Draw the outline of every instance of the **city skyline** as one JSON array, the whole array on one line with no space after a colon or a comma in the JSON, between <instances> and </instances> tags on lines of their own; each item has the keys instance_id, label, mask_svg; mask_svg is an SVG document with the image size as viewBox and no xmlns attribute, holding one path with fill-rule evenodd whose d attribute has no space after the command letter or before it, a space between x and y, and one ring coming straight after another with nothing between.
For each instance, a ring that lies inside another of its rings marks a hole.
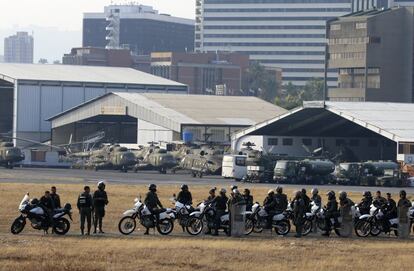
<instances>
[{"instance_id":1,"label":"city skyline","mask_svg":"<svg viewBox=\"0 0 414 271\"><path fill-rule=\"evenodd\" d=\"M17 0L6 4L8 12L2 15L0 19L0 55L3 55L4 47L4 38L8 36L13 35L18 31L25 31L34 36L34 62L36 63L41 58L45 58L50 62L61 59L64 53L68 52L73 47L78 47L82 45L82 23L83 13L88 12L102 12L106 5L123 3L121 4L129 3L132 1L90 0L86 1L80 0L63 0L59 1L45 0L31 1L33 0ZM175 16L194 19L195 15L195 1L191 0L141 0L140 4L152 6L161 13L166 13ZM40 10L39 7L48 7ZM49 38L54 36L54 40Z\"/></svg>"}]
</instances>

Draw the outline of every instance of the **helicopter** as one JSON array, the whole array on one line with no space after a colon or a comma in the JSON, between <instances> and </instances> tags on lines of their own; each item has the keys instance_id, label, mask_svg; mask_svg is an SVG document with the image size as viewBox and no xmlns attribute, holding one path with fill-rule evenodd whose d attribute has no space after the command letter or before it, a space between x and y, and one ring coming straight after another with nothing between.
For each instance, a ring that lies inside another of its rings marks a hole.
<instances>
[{"instance_id":1,"label":"helicopter","mask_svg":"<svg viewBox=\"0 0 414 271\"><path fill-rule=\"evenodd\" d=\"M80 152L74 153L69 153L70 158L79 159L81 160L74 164L73 167L89 168L94 170L109 169L119 170L123 172L126 172L133 167L136 163L136 158L133 152L128 149L117 144L103 144L100 149Z\"/></svg>"},{"instance_id":2,"label":"helicopter","mask_svg":"<svg viewBox=\"0 0 414 271\"><path fill-rule=\"evenodd\" d=\"M185 154L181 160L178 166L174 167L172 170L173 173L182 170L190 171L192 176L201 178L205 175L221 175L223 157L224 155L224 150L215 146L214 147L211 143L207 146L201 146L201 148L197 148L189 149L189 153Z\"/></svg>"},{"instance_id":3,"label":"helicopter","mask_svg":"<svg viewBox=\"0 0 414 271\"><path fill-rule=\"evenodd\" d=\"M17 147L16 148L12 142L1 140L0 138L0 166L3 166L9 169L13 169L13 168L17 162L18 163L24 160L26 158L25 157L21 149Z\"/></svg>"},{"instance_id":4,"label":"helicopter","mask_svg":"<svg viewBox=\"0 0 414 271\"><path fill-rule=\"evenodd\" d=\"M177 161L173 155L166 150L159 147L157 142L148 142L149 146L147 147L140 146L140 150L133 150L132 152L135 154L137 162L134 167L134 171L137 172L141 170L157 170L162 174L166 174L168 169L171 169L177 165Z\"/></svg>"}]
</instances>

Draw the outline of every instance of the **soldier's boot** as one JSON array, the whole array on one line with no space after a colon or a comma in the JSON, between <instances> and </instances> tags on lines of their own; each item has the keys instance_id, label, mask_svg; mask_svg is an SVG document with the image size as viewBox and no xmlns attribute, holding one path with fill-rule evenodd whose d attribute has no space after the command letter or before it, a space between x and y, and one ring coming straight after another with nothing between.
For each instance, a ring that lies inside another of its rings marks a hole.
<instances>
[{"instance_id":1,"label":"soldier's boot","mask_svg":"<svg viewBox=\"0 0 414 271\"><path fill-rule=\"evenodd\" d=\"M81 235L84 235L84 229L81 229Z\"/></svg>"},{"instance_id":2,"label":"soldier's boot","mask_svg":"<svg viewBox=\"0 0 414 271\"><path fill-rule=\"evenodd\" d=\"M145 230L144 235L149 235L149 228L146 228L146 232Z\"/></svg>"}]
</instances>

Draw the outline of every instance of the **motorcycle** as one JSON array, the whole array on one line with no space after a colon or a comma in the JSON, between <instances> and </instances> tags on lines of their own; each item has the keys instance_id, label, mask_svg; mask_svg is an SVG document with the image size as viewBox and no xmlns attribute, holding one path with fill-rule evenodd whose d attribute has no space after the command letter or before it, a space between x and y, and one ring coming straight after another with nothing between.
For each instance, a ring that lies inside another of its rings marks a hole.
<instances>
[{"instance_id":1,"label":"motorcycle","mask_svg":"<svg viewBox=\"0 0 414 271\"><path fill-rule=\"evenodd\" d=\"M65 235L69 231L70 227L70 223L64 216L68 216L72 221L71 210L71 206L69 203L65 204L64 208L55 209L52 213L47 214L44 209L37 204L33 204L29 197L29 194L26 194L23 198L19 206L19 210L22 214L17 218L15 219L11 226L11 234L18 234L22 232L26 224L26 220L29 220L33 229L42 230L47 233L50 227L54 231L52 232L60 235ZM48 217L51 215L51 218Z\"/></svg>"},{"instance_id":2,"label":"motorcycle","mask_svg":"<svg viewBox=\"0 0 414 271\"><path fill-rule=\"evenodd\" d=\"M257 203L252 206L252 213L249 218L252 222L253 226L253 231L256 233L261 233L265 229L274 228L275 232L279 235L287 235L290 231L291 227L289 219L289 212L285 212L278 214L273 215L272 222L271 220L271 225L269 225L268 214L266 210Z\"/></svg>"},{"instance_id":3,"label":"motorcycle","mask_svg":"<svg viewBox=\"0 0 414 271\"><path fill-rule=\"evenodd\" d=\"M205 226L211 229L215 228L215 222L216 212L214 208L210 204L206 202L201 202L197 207L195 211L191 213L188 221L188 225L186 226L186 230L189 234L194 236L200 234L203 230ZM230 228L230 223L229 214L227 213L220 217L220 224L219 229L222 229L228 236Z\"/></svg>"},{"instance_id":4,"label":"motorcycle","mask_svg":"<svg viewBox=\"0 0 414 271\"><path fill-rule=\"evenodd\" d=\"M398 225L399 221L398 218L393 218L389 219L385 218L383 210L379 207L371 205L370 214L366 214L361 216L356 224L355 223L354 229L357 236L362 237L366 237L370 235L374 236L378 236L382 232L386 233L390 233L393 231L396 236L398 236Z\"/></svg>"},{"instance_id":5,"label":"motorcycle","mask_svg":"<svg viewBox=\"0 0 414 271\"><path fill-rule=\"evenodd\" d=\"M177 219L180 226L185 230L188 225L190 219L190 215L194 210L194 208L190 205L186 205L176 200L175 194L171 200L175 206L173 210L175 214L176 219Z\"/></svg>"},{"instance_id":6,"label":"motorcycle","mask_svg":"<svg viewBox=\"0 0 414 271\"><path fill-rule=\"evenodd\" d=\"M137 219L141 225L146 228L156 228L158 232L162 235L168 235L173 231L174 225L175 214L171 208L162 209L158 220L155 214L152 214L146 205L142 203L140 199L136 198L134 202L135 203L133 208L124 212L122 217L118 225L118 228L121 233L125 235L129 235L135 231L137 224Z\"/></svg>"},{"instance_id":7,"label":"motorcycle","mask_svg":"<svg viewBox=\"0 0 414 271\"><path fill-rule=\"evenodd\" d=\"M302 227L302 236L306 236L312 232L313 224L316 223L316 217L318 212L320 211L321 207L317 205L312 201L311 204L311 208L310 212L306 212L304 215L304 219ZM289 202L287 212L289 219L293 220L294 218L293 211L290 203Z\"/></svg>"}]
</instances>

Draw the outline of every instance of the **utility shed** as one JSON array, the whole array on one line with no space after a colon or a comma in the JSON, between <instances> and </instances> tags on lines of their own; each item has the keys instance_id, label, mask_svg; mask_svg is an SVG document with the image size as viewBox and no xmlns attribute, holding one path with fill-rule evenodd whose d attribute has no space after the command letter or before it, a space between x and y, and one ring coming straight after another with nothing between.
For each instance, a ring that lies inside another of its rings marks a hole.
<instances>
[{"instance_id":1,"label":"utility shed","mask_svg":"<svg viewBox=\"0 0 414 271\"><path fill-rule=\"evenodd\" d=\"M105 140L114 142L144 145L151 141L173 141L182 139L184 132L191 133L194 141L230 142L230 135L237 131L263 121L271 116L283 114L286 110L255 97L237 96L219 96L149 93L127 93L113 92L80 105L50 118L52 125L52 144L61 144L68 143L71 137L73 141L82 141L97 132L105 132Z\"/></svg>"},{"instance_id":2,"label":"utility shed","mask_svg":"<svg viewBox=\"0 0 414 271\"><path fill-rule=\"evenodd\" d=\"M92 99L113 91L122 92L141 92L187 93L187 86L183 84L149 74L129 68L58 65L26 64L18 64L2 63L0 67L0 133L12 133L16 137L38 141L50 140L50 123L45 120L49 117L55 115ZM17 141L18 146L24 146L29 143L22 141Z\"/></svg>"},{"instance_id":3,"label":"utility shed","mask_svg":"<svg viewBox=\"0 0 414 271\"><path fill-rule=\"evenodd\" d=\"M235 133L232 138L232 147L239 150L244 142L251 141L256 143L256 145L274 153L289 155L308 155L307 149L315 149L321 147L333 154L343 151L344 147L353 152L359 160L395 160L409 162L414 162L414 124L413 120L414 110L414 104L402 103L362 102L304 102L302 106L263 122Z\"/></svg>"}]
</instances>

